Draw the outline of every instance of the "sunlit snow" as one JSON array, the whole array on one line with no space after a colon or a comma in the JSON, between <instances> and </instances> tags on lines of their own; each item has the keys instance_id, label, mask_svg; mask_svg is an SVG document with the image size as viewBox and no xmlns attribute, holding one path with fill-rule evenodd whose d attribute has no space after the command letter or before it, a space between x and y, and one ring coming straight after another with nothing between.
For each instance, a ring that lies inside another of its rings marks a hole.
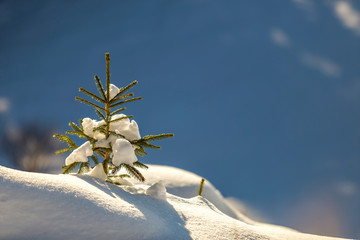
<instances>
[{"instance_id":1,"label":"sunlit snow","mask_svg":"<svg viewBox=\"0 0 360 240\"><path fill-rule=\"evenodd\" d=\"M125 139L118 138L115 142L112 148L113 150L113 155L112 162L115 166L119 166L122 163L133 165L133 163L137 161L137 158L135 154L134 149L130 142Z\"/></svg>"},{"instance_id":2,"label":"sunlit snow","mask_svg":"<svg viewBox=\"0 0 360 240\"><path fill-rule=\"evenodd\" d=\"M94 131L93 132L94 128L104 125L106 123L102 120L103 121L98 121L88 118L84 118L82 121L82 125L84 132L86 135L98 140L105 138L105 135L102 133L98 131Z\"/></svg>"},{"instance_id":3,"label":"sunlit snow","mask_svg":"<svg viewBox=\"0 0 360 240\"><path fill-rule=\"evenodd\" d=\"M301 233L287 228L260 223L249 220L239 211L232 209L236 216L232 217L219 209L214 203L214 198L208 196L216 196L217 205L221 203L231 209L218 190L214 188L207 179L205 183L203 197L196 196L200 176L180 169L162 166L150 166L151 171L147 173L148 178L153 180L160 177L166 180L162 182L135 184L131 186L118 186L105 182L97 173L92 176L86 175L55 175L25 172L11 169L0 166L0 239L49 239L53 240L74 239L129 239L145 240L192 239L207 240L258 239L277 240L281 239L306 240L335 239L331 238ZM103 167L99 164L93 169L93 173Z\"/></svg>"},{"instance_id":4,"label":"sunlit snow","mask_svg":"<svg viewBox=\"0 0 360 240\"><path fill-rule=\"evenodd\" d=\"M132 140L140 139L141 138L140 136L139 129L137 124L133 119L131 122L129 118L125 118L118 121L114 122L110 124L110 130L113 131L118 130L120 134L124 136L127 139L131 141ZM124 114L117 114L112 117L112 120L114 120L125 117L127 116Z\"/></svg>"},{"instance_id":5,"label":"sunlit snow","mask_svg":"<svg viewBox=\"0 0 360 240\"><path fill-rule=\"evenodd\" d=\"M88 157L93 155L93 151L91 145L89 141L86 142L72 152L65 160L65 165L69 165L75 162L87 162L88 160L87 156Z\"/></svg>"},{"instance_id":6,"label":"sunlit snow","mask_svg":"<svg viewBox=\"0 0 360 240\"><path fill-rule=\"evenodd\" d=\"M104 180L105 180L107 179L107 175L105 173L103 168L103 164L101 163L97 164L90 172L84 174L86 175L97 178Z\"/></svg>"},{"instance_id":7,"label":"sunlit snow","mask_svg":"<svg viewBox=\"0 0 360 240\"><path fill-rule=\"evenodd\" d=\"M110 84L110 95L109 93L110 97L110 100L114 98L119 92L119 88L115 85L114 84Z\"/></svg>"}]
</instances>

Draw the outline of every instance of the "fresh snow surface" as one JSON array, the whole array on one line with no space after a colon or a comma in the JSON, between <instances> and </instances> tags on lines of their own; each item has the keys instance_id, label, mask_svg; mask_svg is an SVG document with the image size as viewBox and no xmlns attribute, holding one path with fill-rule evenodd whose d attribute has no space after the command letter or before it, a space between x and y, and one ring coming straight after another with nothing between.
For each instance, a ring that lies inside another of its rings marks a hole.
<instances>
[{"instance_id":1,"label":"fresh snow surface","mask_svg":"<svg viewBox=\"0 0 360 240\"><path fill-rule=\"evenodd\" d=\"M149 165L150 167L146 171L142 171L142 173L146 179L146 183L151 185L160 181L166 186L167 192L180 197L186 198L190 198L196 195L198 191L201 177L193 173L180 169L172 167L166 166ZM206 179L203 189L202 196L209 200L213 204L220 210L224 213L234 218L238 218L243 221L251 221L244 216L237 216L237 213L229 206L224 202L224 199L220 192L208 181ZM135 184L139 184L142 183L134 179L128 179Z\"/></svg>"},{"instance_id":2,"label":"fresh snow surface","mask_svg":"<svg viewBox=\"0 0 360 240\"><path fill-rule=\"evenodd\" d=\"M93 151L91 145L89 141L87 141L72 152L65 160L65 165L69 165L75 162L87 162L88 160L87 156L88 157L93 155Z\"/></svg>"},{"instance_id":3,"label":"fresh snow surface","mask_svg":"<svg viewBox=\"0 0 360 240\"><path fill-rule=\"evenodd\" d=\"M197 188L200 182L201 177L186 171L170 167L150 165L149 171L142 171L148 179L145 183L128 186L119 186L108 183L100 179L85 175L57 175L34 173L19 171L0 166L0 239L131 239L167 240L172 239L227 239L265 239L269 240L292 239L316 240L321 239L336 239L301 233L286 228L251 222L247 222L237 218L243 214L227 206L220 193L206 180L202 197L196 196ZM229 217L230 212L236 217ZM154 196L161 195L160 199ZM223 210L218 209L222 206Z\"/></svg>"},{"instance_id":4,"label":"fresh snow surface","mask_svg":"<svg viewBox=\"0 0 360 240\"><path fill-rule=\"evenodd\" d=\"M113 145L112 149L113 151L112 163L116 166L118 166L122 163L124 163L128 164L132 166L134 162L138 161L133 148L133 147L130 142L125 139L124 139L118 138Z\"/></svg>"},{"instance_id":5,"label":"fresh snow surface","mask_svg":"<svg viewBox=\"0 0 360 240\"><path fill-rule=\"evenodd\" d=\"M166 201L166 189L164 184L161 181L154 184L147 189L145 193L150 196L151 196L160 200L162 200Z\"/></svg>"}]
</instances>

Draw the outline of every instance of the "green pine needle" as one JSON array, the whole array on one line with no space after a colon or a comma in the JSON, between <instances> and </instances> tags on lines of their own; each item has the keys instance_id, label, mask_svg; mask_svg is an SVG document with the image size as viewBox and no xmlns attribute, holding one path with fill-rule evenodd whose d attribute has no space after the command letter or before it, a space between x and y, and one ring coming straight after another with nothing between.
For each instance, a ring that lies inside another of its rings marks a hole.
<instances>
[{"instance_id":1,"label":"green pine needle","mask_svg":"<svg viewBox=\"0 0 360 240\"><path fill-rule=\"evenodd\" d=\"M105 157L105 152L102 150L98 148L94 148L96 149L93 149L93 152L98 154L99 156L104 157Z\"/></svg>"},{"instance_id":2,"label":"green pine needle","mask_svg":"<svg viewBox=\"0 0 360 240\"><path fill-rule=\"evenodd\" d=\"M113 181L109 179L106 179L105 181L112 184L116 185L121 186L121 184L117 182Z\"/></svg>"},{"instance_id":3,"label":"green pine needle","mask_svg":"<svg viewBox=\"0 0 360 240\"><path fill-rule=\"evenodd\" d=\"M98 161L98 159L96 155L92 155L91 158L93 161L96 166L99 162Z\"/></svg>"},{"instance_id":4,"label":"green pine needle","mask_svg":"<svg viewBox=\"0 0 360 240\"><path fill-rule=\"evenodd\" d=\"M73 131L69 131L71 130L65 132L66 134L75 135L81 138L87 138L87 136L81 132Z\"/></svg>"},{"instance_id":5,"label":"green pine needle","mask_svg":"<svg viewBox=\"0 0 360 240\"><path fill-rule=\"evenodd\" d=\"M134 93L130 93L123 95L117 98L120 100L131 97L134 97Z\"/></svg>"},{"instance_id":6,"label":"green pine needle","mask_svg":"<svg viewBox=\"0 0 360 240\"><path fill-rule=\"evenodd\" d=\"M108 151L111 151L111 148L100 147L96 147L92 150L94 151L98 151L96 150L102 151L106 151L104 152Z\"/></svg>"},{"instance_id":7,"label":"green pine needle","mask_svg":"<svg viewBox=\"0 0 360 240\"><path fill-rule=\"evenodd\" d=\"M137 161L133 163L134 166L140 168L144 169L148 169L148 166L138 161Z\"/></svg>"},{"instance_id":8,"label":"green pine needle","mask_svg":"<svg viewBox=\"0 0 360 240\"><path fill-rule=\"evenodd\" d=\"M200 182L200 184L198 192L198 196L202 196L203 187L205 180L203 177Z\"/></svg>"},{"instance_id":9,"label":"green pine needle","mask_svg":"<svg viewBox=\"0 0 360 240\"><path fill-rule=\"evenodd\" d=\"M118 175L113 175L108 177L113 178L123 178L121 179L126 178L130 178L130 175L126 174L122 174Z\"/></svg>"},{"instance_id":10,"label":"green pine needle","mask_svg":"<svg viewBox=\"0 0 360 240\"><path fill-rule=\"evenodd\" d=\"M133 97L134 95L134 93L129 93L124 95L120 95L117 97L113 97L110 102L110 104L112 104L120 100L122 100L126 98Z\"/></svg>"},{"instance_id":11,"label":"green pine needle","mask_svg":"<svg viewBox=\"0 0 360 240\"><path fill-rule=\"evenodd\" d=\"M83 132L82 129L73 122L69 122L69 125L74 131L82 133Z\"/></svg>"},{"instance_id":12,"label":"green pine needle","mask_svg":"<svg viewBox=\"0 0 360 240\"><path fill-rule=\"evenodd\" d=\"M105 103L105 101L106 100L102 99L93 93L90 92L82 88L79 88L79 91L84 93L88 95L95 100L101 103Z\"/></svg>"},{"instance_id":13,"label":"green pine needle","mask_svg":"<svg viewBox=\"0 0 360 240\"><path fill-rule=\"evenodd\" d=\"M154 145L144 141L145 142L139 142L138 144L144 147L155 149L161 149L161 147L156 145Z\"/></svg>"},{"instance_id":14,"label":"green pine needle","mask_svg":"<svg viewBox=\"0 0 360 240\"><path fill-rule=\"evenodd\" d=\"M75 149L77 148L71 147L63 149L59 150L58 150L54 153L57 155L70 151L74 150Z\"/></svg>"},{"instance_id":15,"label":"green pine needle","mask_svg":"<svg viewBox=\"0 0 360 240\"><path fill-rule=\"evenodd\" d=\"M136 149L134 151L136 152L134 153L141 157L145 156L144 155L144 154Z\"/></svg>"},{"instance_id":16,"label":"green pine needle","mask_svg":"<svg viewBox=\"0 0 360 240\"><path fill-rule=\"evenodd\" d=\"M101 82L98 76L96 75L94 76L95 82L99 92L105 101L107 99L106 96L105 91Z\"/></svg>"},{"instance_id":17,"label":"green pine needle","mask_svg":"<svg viewBox=\"0 0 360 240\"><path fill-rule=\"evenodd\" d=\"M136 145L138 147L135 149L135 153L139 155L140 157L144 157L143 156L148 154L146 152L143 148L143 147Z\"/></svg>"},{"instance_id":18,"label":"green pine needle","mask_svg":"<svg viewBox=\"0 0 360 240\"><path fill-rule=\"evenodd\" d=\"M62 168L63 170L62 174L67 174L74 170L80 163L81 165L81 162L75 162L67 166L65 164Z\"/></svg>"},{"instance_id":19,"label":"green pine needle","mask_svg":"<svg viewBox=\"0 0 360 240\"><path fill-rule=\"evenodd\" d=\"M124 88L120 88L119 93L115 95L111 101L114 101L112 102L111 103L115 102L119 96L120 96L133 87L137 84L139 83L137 82L139 81L135 80L134 81L125 87Z\"/></svg>"},{"instance_id":20,"label":"green pine needle","mask_svg":"<svg viewBox=\"0 0 360 240\"><path fill-rule=\"evenodd\" d=\"M106 99L110 99L110 55L107 51L107 53L105 53L106 67L106 92L107 90L106 95L107 95Z\"/></svg>"},{"instance_id":21,"label":"green pine needle","mask_svg":"<svg viewBox=\"0 0 360 240\"><path fill-rule=\"evenodd\" d=\"M129 99L110 105L111 108L116 107L123 104L134 101L139 100L143 99L141 98L143 97L137 97Z\"/></svg>"},{"instance_id":22,"label":"green pine needle","mask_svg":"<svg viewBox=\"0 0 360 240\"><path fill-rule=\"evenodd\" d=\"M78 120L79 124L79 128L81 129L82 132L83 130L83 120L81 119Z\"/></svg>"},{"instance_id":23,"label":"green pine needle","mask_svg":"<svg viewBox=\"0 0 360 240\"><path fill-rule=\"evenodd\" d=\"M71 140L69 136L65 135L54 134L53 137L57 138L61 141L67 143L69 147L72 147L77 148L77 145Z\"/></svg>"},{"instance_id":24,"label":"green pine needle","mask_svg":"<svg viewBox=\"0 0 360 240\"><path fill-rule=\"evenodd\" d=\"M93 128L93 132L97 131L101 131L99 132L104 131L105 131L105 129L106 125L103 125L99 126L95 128Z\"/></svg>"},{"instance_id":25,"label":"green pine needle","mask_svg":"<svg viewBox=\"0 0 360 240\"><path fill-rule=\"evenodd\" d=\"M109 134L117 137L124 138L125 140L125 136L120 134L113 131L109 131Z\"/></svg>"},{"instance_id":26,"label":"green pine needle","mask_svg":"<svg viewBox=\"0 0 360 240\"><path fill-rule=\"evenodd\" d=\"M126 107L124 107L119 109L118 109L114 111L111 113L110 112L110 116L112 116L118 113L119 112L126 110Z\"/></svg>"},{"instance_id":27,"label":"green pine needle","mask_svg":"<svg viewBox=\"0 0 360 240\"><path fill-rule=\"evenodd\" d=\"M171 133L163 133L165 134L151 135L147 135L142 138L143 140L148 141L161 140L167 138L173 137L175 135Z\"/></svg>"},{"instance_id":28,"label":"green pine needle","mask_svg":"<svg viewBox=\"0 0 360 240\"><path fill-rule=\"evenodd\" d=\"M103 120L105 121L106 118L105 117L98 109L95 109L96 114Z\"/></svg>"},{"instance_id":29,"label":"green pine needle","mask_svg":"<svg viewBox=\"0 0 360 240\"><path fill-rule=\"evenodd\" d=\"M77 174L80 174L84 172L85 170L85 168L89 168L90 167L88 162L82 162L79 167Z\"/></svg>"},{"instance_id":30,"label":"green pine needle","mask_svg":"<svg viewBox=\"0 0 360 240\"><path fill-rule=\"evenodd\" d=\"M146 181L145 180L144 176L135 168L127 164L123 163L122 162L121 166L124 167L129 174L131 176L142 182Z\"/></svg>"},{"instance_id":31,"label":"green pine needle","mask_svg":"<svg viewBox=\"0 0 360 240\"><path fill-rule=\"evenodd\" d=\"M94 107L100 110L105 111L105 110L104 108L97 105L91 102L86 100L79 97L75 97L75 100L79 101L83 103L85 103Z\"/></svg>"},{"instance_id":32,"label":"green pine needle","mask_svg":"<svg viewBox=\"0 0 360 240\"><path fill-rule=\"evenodd\" d=\"M109 165L108 167L109 163L109 157L106 157L103 162L103 168L106 175L108 175Z\"/></svg>"}]
</instances>

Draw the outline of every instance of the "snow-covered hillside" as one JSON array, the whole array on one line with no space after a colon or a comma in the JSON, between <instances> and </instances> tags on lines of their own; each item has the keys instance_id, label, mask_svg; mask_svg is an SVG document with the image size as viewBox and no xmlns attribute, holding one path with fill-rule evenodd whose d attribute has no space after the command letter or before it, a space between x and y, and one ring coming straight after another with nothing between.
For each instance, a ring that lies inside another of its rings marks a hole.
<instances>
[{"instance_id":1,"label":"snow-covered hillside","mask_svg":"<svg viewBox=\"0 0 360 240\"><path fill-rule=\"evenodd\" d=\"M330 238L300 233L286 228L257 223L249 219L226 203L220 192L213 187L210 182L206 181L202 197L195 196L201 177L183 170L164 166L151 166L144 174L147 179L146 184L130 182L122 187L105 182L100 179L82 175L56 175L24 172L0 166L0 239L228 239L332 239Z\"/></svg>"}]
</instances>

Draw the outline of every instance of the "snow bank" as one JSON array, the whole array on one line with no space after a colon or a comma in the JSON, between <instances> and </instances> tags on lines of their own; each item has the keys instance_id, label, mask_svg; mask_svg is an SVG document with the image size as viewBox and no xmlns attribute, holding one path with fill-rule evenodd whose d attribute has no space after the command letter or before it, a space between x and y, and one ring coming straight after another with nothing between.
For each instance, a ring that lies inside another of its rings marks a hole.
<instances>
[{"instance_id":1,"label":"snow bank","mask_svg":"<svg viewBox=\"0 0 360 240\"><path fill-rule=\"evenodd\" d=\"M162 181L167 189L167 192L180 197L186 198L190 198L196 196L198 191L200 182L202 177L188 171L172 167L167 166L151 165L147 165L150 167L146 171L142 171L143 176L145 177L146 181L145 183L151 185L157 182ZM233 209L226 204L223 197L219 191L212 185L210 181L206 180L203 189L202 196L209 200L213 204L221 211L229 216L243 220L248 219L244 216L242 217L237 216ZM142 183L134 179L128 179L134 183L138 184Z\"/></svg>"},{"instance_id":2,"label":"snow bank","mask_svg":"<svg viewBox=\"0 0 360 240\"><path fill-rule=\"evenodd\" d=\"M107 183L100 179L82 175L55 175L24 172L7 168L0 166L0 239L144 239L212 239L216 240L223 239L305 239L313 240L330 238L306 234L291 231L278 227L249 224L231 217L223 213L206 197L206 184L204 188L204 197L196 197L196 192L192 193L191 198L186 198L170 194L170 190L190 194L189 188L184 188L187 191L179 191L181 181L173 179L173 186L170 177L163 182L164 188L159 185L155 187L155 193L164 193L165 185L168 190L165 194L167 202L146 194L151 187L149 185L139 184L121 187ZM157 172L157 176L166 175L166 171L184 177L183 188L191 183L191 179L185 179L185 176L190 176L194 179L200 180L199 176L179 169L156 166L149 169L153 181ZM207 193L214 200L219 193L214 189L215 193Z\"/></svg>"}]
</instances>

